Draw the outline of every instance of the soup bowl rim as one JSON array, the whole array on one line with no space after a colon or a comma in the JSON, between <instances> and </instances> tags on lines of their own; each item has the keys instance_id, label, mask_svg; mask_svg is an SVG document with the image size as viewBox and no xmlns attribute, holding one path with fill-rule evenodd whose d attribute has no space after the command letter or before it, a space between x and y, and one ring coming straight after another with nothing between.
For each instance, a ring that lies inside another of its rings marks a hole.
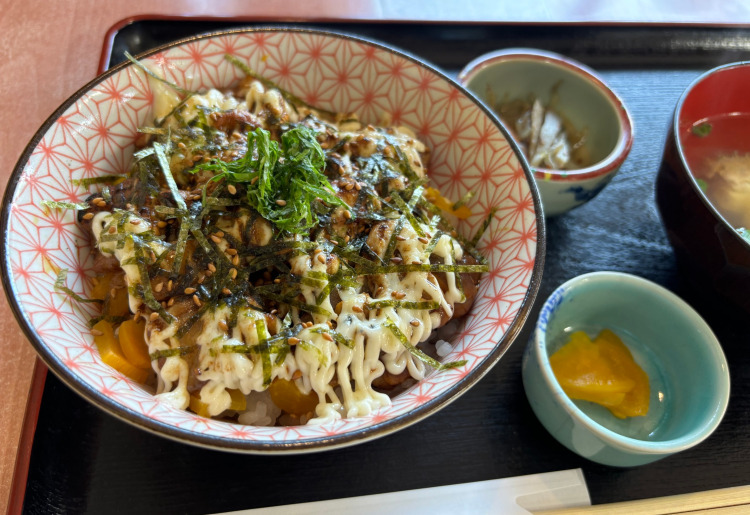
<instances>
[{"instance_id":1,"label":"soup bowl rim","mask_svg":"<svg viewBox=\"0 0 750 515\"><path fill-rule=\"evenodd\" d=\"M682 119L682 108L690 95L700 83L717 73L732 69L750 66L750 61L739 61L718 66L699 75L685 88L676 105L670 128L671 132L668 143L674 145L681 165L680 175L686 175L688 183L710 213L726 227L746 249L750 250L750 242L742 237L739 232L723 215L707 196L694 175L693 168L689 164L684 151L684 146L680 137L680 123Z\"/></svg>"}]
</instances>

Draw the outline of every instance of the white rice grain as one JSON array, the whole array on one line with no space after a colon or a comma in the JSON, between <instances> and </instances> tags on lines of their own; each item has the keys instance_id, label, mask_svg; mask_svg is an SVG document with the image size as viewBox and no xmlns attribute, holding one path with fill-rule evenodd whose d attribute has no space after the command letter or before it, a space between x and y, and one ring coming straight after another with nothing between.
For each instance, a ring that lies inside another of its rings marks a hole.
<instances>
[{"instance_id":1,"label":"white rice grain","mask_svg":"<svg viewBox=\"0 0 750 515\"><path fill-rule=\"evenodd\" d=\"M435 345L436 345L436 352L438 356L442 358L448 355L452 351L453 347L450 343L444 340L438 340Z\"/></svg>"},{"instance_id":2,"label":"white rice grain","mask_svg":"<svg viewBox=\"0 0 750 515\"><path fill-rule=\"evenodd\" d=\"M273 403L267 390L262 392L252 392L246 396L247 402L247 410L238 416L238 422L245 425L264 426L274 426L278 417L282 411Z\"/></svg>"}]
</instances>

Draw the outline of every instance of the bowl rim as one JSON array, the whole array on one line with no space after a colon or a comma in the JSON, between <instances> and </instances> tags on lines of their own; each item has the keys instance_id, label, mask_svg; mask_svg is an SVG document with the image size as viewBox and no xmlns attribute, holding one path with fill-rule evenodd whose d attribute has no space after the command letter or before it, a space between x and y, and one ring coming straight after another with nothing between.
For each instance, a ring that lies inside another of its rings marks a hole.
<instances>
[{"instance_id":1,"label":"bowl rim","mask_svg":"<svg viewBox=\"0 0 750 515\"><path fill-rule=\"evenodd\" d=\"M519 148L497 116L470 91L428 61L383 42L345 32L307 27L266 24L266 25L218 30L185 37L151 49L134 57L139 60L188 43L222 36L263 32L274 33L300 33L338 38L369 45L396 55L433 74L458 90L489 118L498 128L515 154L526 178L533 203L537 237L533 269L517 314L502 337L481 363L453 385L452 394L444 393L407 412L387 420L341 434L311 438L301 441L243 440L204 434L147 417L107 397L73 374L49 349L28 321L18 300L8 251L12 202L25 166L34 150L55 121L72 105L91 89L133 64L128 61L120 63L92 79L67 98L41 125L22 152L9 177L0 214L0 247L5 255L0 261L0 277L10 308L25 335L47 367L74 392L105 412L129 424L165 438L199 447L230 452L254 454L301 454L346 447L362 443L387 435L414 424L433 414L456 400L490 371L517 339L529 316L540 287L546 253L546 228L540 195L529 166Z\"/></svg>"},{"instance_id":2,"label":"bowl rim","mask_svg":"<svg viewBox=\"0 0 750 515\"><path fill-rule=\"evenodd\" d=\"M700 83L717 73L730 69L739 68L750 66L750 60L728 63L715 67L702 73L689 84L682 93L675 107L672 122L670 126L671 131L667 144L671 142L675 145L682 167L681 174L687 175L688 182L708 210L717 219L750 251L750 242L742 237L737 230L722 214L709 199L697 181L686 158L680 136L680 124L682 109L689 96Z\"/></svg>"},{"instance_id":3,"label":"bowl rim","mask_svg":"<svg viewBox=\"0 0 750 515\"><path fill-rule=\"evenodd\" d=\"M459 73L457 79L468 90L470 81L482 71L492 66L511 61L524 61L547 64L561 68L586 80L609 102L618 118L619 135L614 147L605 158L587 167L571 170L560 170L538 167L531 167L535 177L542 180L560 182L570 182L600 178L616 171L622 166L632 147L634 136L634 127L632 118L622 99L593 69L576 60L557 53L533 48L518 47L492 51L479 56L468 63Z\"/></svg>"},{"instance_id":4,"label":"bowl rim","mask_svg":"<svg viewBox=\"0 0 750 515\"><path fill-rule=\"evenodd\" d=\"M557 288L544 303L541 309L542 315L537 322L531 343L535 348L535 357L543 378L548 389L570 417L582 425L593 435L624 452L644 455L669 455L691 448L708 438L715 430L722 420L728 406L731 389L728 363L720 343L708 324L690 305L674 293L660 285L644 278L635 275L613 271L599 271L580 275L568 280ZM719 403L714 408L710 417L702 420L701 424L677 438L667 440L653 441L642 440L626 436L609 429L596 422L582 411L565 393L552 372L546 345L544 341L548 322L560 301L560 297L566 292L576 288L583 283L593 282L608 284L626 282L652 296L660 297L665 301L676 305L696 326L700 327L705 336L704 341L714 357L719 373L717 380L714 384Z\"/></svg>"}]
</instances>

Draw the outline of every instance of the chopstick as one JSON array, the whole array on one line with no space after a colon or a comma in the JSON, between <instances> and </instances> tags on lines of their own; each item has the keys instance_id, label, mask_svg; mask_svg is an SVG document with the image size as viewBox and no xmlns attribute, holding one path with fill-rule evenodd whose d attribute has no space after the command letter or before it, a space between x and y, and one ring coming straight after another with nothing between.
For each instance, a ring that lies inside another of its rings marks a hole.
<instances>
[{"instance_id":1,"label":"chopstick","mask_svg":"<svg viewBox=\"0 0 750 515\"><path fill-rule=\"evenodd\" d=\"M547 510L534 512L534 515L597 515L601 514L616 515L626 514L633 515L692 514L700 515L715 514L726 515L731 514L750 513L750 486L735 487L650 499L583 507Z\"/></svg>"}]
</instances>

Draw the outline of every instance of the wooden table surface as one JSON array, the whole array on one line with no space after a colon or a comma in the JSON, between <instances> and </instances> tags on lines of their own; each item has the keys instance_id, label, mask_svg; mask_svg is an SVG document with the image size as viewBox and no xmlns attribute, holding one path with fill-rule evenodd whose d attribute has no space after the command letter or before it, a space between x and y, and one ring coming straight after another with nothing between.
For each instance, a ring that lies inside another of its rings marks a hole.
<instances>
[{"instance_id":1,"label":"wooden table surface","mask_svg":"<svg viewBox=\"0 0 750 515\"><path fill-rule=\"evenodd\" d=\"M750 24L750 3L745 0L688 0L611 2L586 0L563 3L556 0L538 0L534 2L502 2L487 0L462 2L419 0L344 1L306 0L290 10L292 2L242 1L202 1L132 0L128 2L104 2L93 0L60 0L56 2L0 0L0 90L4 94L0 114L0 183L3 190L18 157L33 134L52 111L83 84L96 75L103 43L109 29L124 20L142 15L183 15L241 19L249 21L386 20L535 22L661 23ZM0 512L8 511L11 485L18 455L27 456L23 449L31 445L31 441L20 441L27 411L35 418L33 391L41 395L41 388L32 388L34 366L41 366L13 316L3 295L0 301L0 361L3 365L0 375L0 478Z\"/></svg>"}]
</instances>

